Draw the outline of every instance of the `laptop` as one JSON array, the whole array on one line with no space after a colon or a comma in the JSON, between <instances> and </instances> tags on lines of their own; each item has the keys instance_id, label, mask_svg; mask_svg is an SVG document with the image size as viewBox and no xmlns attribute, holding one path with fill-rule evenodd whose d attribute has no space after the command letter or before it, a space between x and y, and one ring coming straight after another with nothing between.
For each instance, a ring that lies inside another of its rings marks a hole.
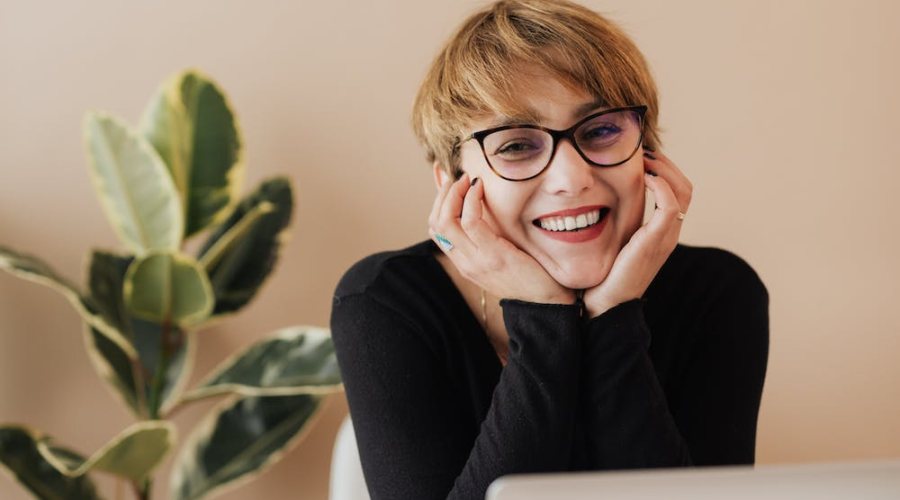
<instances>
[{"instance_id":1,"label":"laptop","mask_svg":"<svg viewBox=\"0 0 900 500\"><path fill-rule=\"evenodd\" d=\"M643 500L656 499L679 500L834 500L841 499L864 500L900 500L900 460L867 462L750 466L713 467L607 472L513 475L497 479L488 490L485 500Z\"/></svg>"}]
</instances>

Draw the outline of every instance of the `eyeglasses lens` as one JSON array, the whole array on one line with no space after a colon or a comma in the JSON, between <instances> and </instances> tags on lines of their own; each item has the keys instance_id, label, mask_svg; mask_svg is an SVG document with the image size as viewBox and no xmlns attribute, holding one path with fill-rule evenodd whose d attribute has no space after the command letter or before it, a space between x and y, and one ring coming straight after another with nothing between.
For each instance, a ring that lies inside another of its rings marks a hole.
<instances>
[{"instance_id":1,"label":"eyeglasses lens","mask_svg":"<svg viewBox=\"0 0 900 500\"><path fill-rule=\"evenodd\" d=\"M554 153L553 137L549 132L535 128L525 127L517 127L494 132L483 139L483 147L491 167L503 177L513 180L527 179L538 174L548 166ZM612 166L625 161L636 151L641 139L641 118L640 113L630 110L601 114L583 123L569 137L574 138L577 148L587 160L597 166Z\"/></svg>"}]
</instances>

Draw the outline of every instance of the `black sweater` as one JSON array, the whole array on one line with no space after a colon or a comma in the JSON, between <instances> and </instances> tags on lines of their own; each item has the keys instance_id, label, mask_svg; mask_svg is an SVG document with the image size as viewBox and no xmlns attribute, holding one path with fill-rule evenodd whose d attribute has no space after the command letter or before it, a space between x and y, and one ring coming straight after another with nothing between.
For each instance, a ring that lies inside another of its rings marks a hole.
<instances>
[{"instance_id":1,"label":"black sweater","mask_svg":"<svg viewBox=\"0 0 900 500\"><path fill-rule=\"evenodd\" d=\"M503 367L485 332L434 255L436 248L430 240L401 251L374 254L349 269L337 288L330 322L368 488L373 500L483 499L490 482L504 474L517 473L753 463L757 418L768 354L768 293L754 271L741 259L723 250L677 246L642 299L624 303L591 320L580 319L578 305L551 305L502 300L503 317L510 336L507 366Z\"/></svg>"}]
</instances>

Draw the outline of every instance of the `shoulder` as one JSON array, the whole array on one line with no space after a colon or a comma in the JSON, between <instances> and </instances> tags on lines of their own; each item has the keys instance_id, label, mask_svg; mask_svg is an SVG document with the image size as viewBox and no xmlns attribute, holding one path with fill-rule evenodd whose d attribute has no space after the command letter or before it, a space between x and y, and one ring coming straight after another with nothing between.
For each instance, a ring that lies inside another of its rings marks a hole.
<instances>
[{"instance_id":1,"label":"shoulder","mask_svg":"<svg viewBox=\"0 0 900 500\"><path fill-rule=\"evenodd\" d=\"M653 336L657 357L678 356L685 360L691 358L695 349L705 350L705 356L715 353L711 359L732 360L744 360L763 370L766 364L769 332L769 299L767 289L757 272L742 258L732 252L716 248L678 245L653 282L646 295L645 310Z\"/></svg>"},{"instance_id":2,"label":"shoulder","mask_svg":"<svg viewBox=\"0 0 900 500\"><path fill-rule=\"evenodd\" d=\"M331 309L331 327L336 349L339 353L358 352L368 346L383 354L387 349L408 354L414 345L424 346L432 353L440 352L441 338L436 332L441 332L441 325L451 322L446 313L453 308L445 305L453 290L443 269L433 256L436 249L432 241L426 241L401 250L382 252L366 257L350 267L336 287Z\"/></svg>"},{"instance_id":3,"label":"shoulder","mask_svg":"<svg viewBox=\"0 0 900 500\"><path fill-rule=\"evenodd\" d=\"M647 292L645 308L651 317L650 321L657 327L668 324L694 325L687 329L695 329L701 325L717 325L741 323L747 325L759 325L758 331L767 330L769 299L767 289L756 271L743 259L734 253L718 248L678 245L657 275Z\"/></svg>"},{"instance_id":4,"label":"shoulder","mask_svg":"<svg viewBox=\"0 0 900 500\"><path fill-rule=\"evenodd\" d=\"M679 244L661 270L658 276L660 284L672 291L679 289L692 295L703 291L717 295L721 294L751 296L767 298L767 290L759 275L743 258L727 250L711 247L698 247Z\"/></svg>"},{"instance_id":5,"label":"shoulder","mask_svg":"<svg viewBox=\"0 0 900 500\"><path fill-rule=\"evenodd\" d=\"M433 242L425 241L404 249L377 253L364 258L350 267L338 283L335 292L335 300L350 296L369 293L385 288L393 288L399 285L406 287L415 282L426 280L429 274L434 271Z\"/></svg>"}]
</instances>

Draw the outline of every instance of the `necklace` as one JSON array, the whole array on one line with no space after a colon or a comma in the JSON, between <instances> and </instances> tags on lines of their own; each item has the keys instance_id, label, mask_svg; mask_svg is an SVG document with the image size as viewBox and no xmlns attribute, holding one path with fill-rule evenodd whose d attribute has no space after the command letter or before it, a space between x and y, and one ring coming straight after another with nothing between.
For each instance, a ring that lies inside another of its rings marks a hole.
<instances>
[{"instance_id":1,"label":"necklace","mask_svg":"<svg viewBox=\"0 0 900 500\"><path fill-rule=\"evenodd\" d=\"M488 323L487 306L486 293L484 289L481 289L481 299L482 325L491 343L494 347L498 357L500 360L502 365L506 367L507 361L507 355L506 351L496 344L496 340L491 335L488 329Z\"/></svg>"}]
</instances>

